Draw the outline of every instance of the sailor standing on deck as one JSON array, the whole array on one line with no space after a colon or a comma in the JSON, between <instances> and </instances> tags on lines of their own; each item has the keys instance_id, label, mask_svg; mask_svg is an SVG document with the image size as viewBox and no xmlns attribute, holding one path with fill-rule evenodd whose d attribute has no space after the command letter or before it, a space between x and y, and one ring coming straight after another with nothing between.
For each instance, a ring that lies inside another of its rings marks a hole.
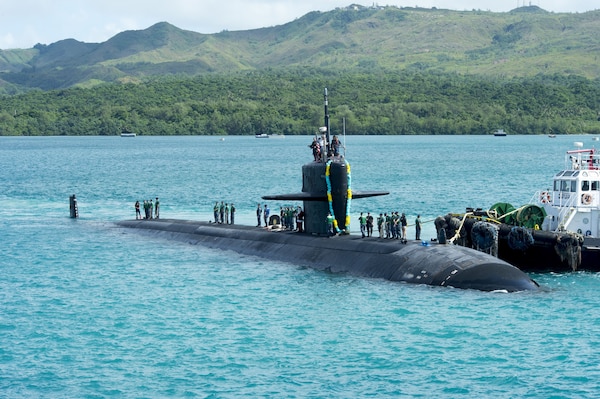
<instances>
[{"instance_id":1,"label":"sailor standing on deck","mask_svg":"<svg viewBox=\"0 0 600 399\"><path fill-rule=\"evenodd\" d=\"M394 239L398 239L400 231L399 218L398 212L393 212L392 215L392 238Z\"/></svg>"},{"instance_id":2,"label":"sailor standing on deck","mask_svg":"<svg viewBox=\"0 0 600 399\"><path fill-rule=\"evenodd\" d=\"M421 222L420 215L417 215L417 217L415 220L416 238L416 240L420 240L421 228Z\"/></svg>"},{"instance_id":3,"label":"sailor standing on deck","mask_svg":"<svg viewBox=\"0 0 600 399\"><path fill-rule=\"evenodd\" d=\"M389 214L385 213L384 216L385 216L386 230L385 228L386 233L385 238L387 239L391 239L392 237L392 213Z\"/></svg>"},{"instance_id":4,"label":"sailor standing on deck","mask_svg":"<svg viewBox=\"0 0 600 399\"><path fill-rule=\"evenodd\" d=\"M406 218L405 213L402 213L400 220L402 232L402 240L406 240L407 219Z\"/></svg>"},{"instance_id":5,"label":"sailor standing on deck","mask_svg":"<svg viewBox=\"0 0 600 399\"><path fill-rule=\"evenodd\" d=\"M297 213L296 209L293 207L289 207L288 212L289 226L290 226L289 230L294 230L294 221L296 217Z\"/></svg>"},{"instance_id":6,"label":"sailor standing on deck","mask_svg":"<svg viewBox=\"0 0 600 399\"><path fill-rule=\"evenodd\" d=\"M159 199L160 198L156 197L155 208L155 218L157 219L159 218L159 214L160 206Z\"/></svg>"},{"instance_id":7,"label":"sailor standing on deck","mask_svg":"<svg viewBox=\"0 0 600 399\"><path fill-rule=\"evenodd\" d=\"M315 138L314 136L313 141L309 147L312 148L313 158L314 156L314 161L316 162L319 160L320 156L320 147L316 136Z\"/></svg>"},{"instance_id":8,"label":"sailor standing on deck","mask_svg":"<svg viewBox=\"0 0 600 399\"><path fill-rule=\"evenodd\" d=\"M265 204L264 209L263 215L264 219L265 226L268 226L269 224L270 209L269 209L267 204Z\"/></svg>"},{"instance_id":9,"label":"sailor standing on deck","mask_svg":"<svg viewBox=\"0 0 600 399\"><path fill-rule=\"evenodd\" d=\"M304 212L301 207L298 207L297 220L296 218L297 224L297 231L301 233L303 232L304 213Z\"/></svg>"},{"instance_id":10,"label":"sailor standing on deck","mask_svg":"<svg viewBox=\"0 0 600 399\"><path fill-rule=\"evenodd\" d=\"M320 150L320 161L325 162L329 154L327 154L327 145L328 145L325 132L324 134L323 132L319 140Z\"/></svg>"},{"instance_id":11,"label":"sailor standing on deck","mask_svg":"<svg viewBox=\"0 0 600 399\"><path fill-rule=\"evenodd\" d=\"M334 226L334 222L333 224L334 218L329 211L327 218L326 217L328 235L330 236L334 236L335 235Z\"/></svg>"},{"instance_id":12,"label":"sailor standing on deck","mask_svg":"<svg viewBox=\"0 0 600 399\"><path fill-rule=\"evenodd\" d=\"M260 227L261 225L261 220L262 210L260 204L260 202L257 206L256 214L257 218L257 227Z\"/></svg>"},{"instance_id":13,"label":"sailor standing on deck","mask_svg":"<svg viewBox=\"0 0 600 399\"><path fill-rule=\"evenodd\" d=\"M230 210L230 221L232 225L234 224L235 216L235 208L234 203L231 203Z\"/></svg>"},{"instance_id":14,"label":"sailor standing on deck","mask_svg":"<svg viewBox=\"0 0 600 399\"><path fill-rule=\"evenodd\" d=\"M379 234L379 238L383 238L384 236L385 220L382 213L380 213L377 219L378 230Z\"/></svg>"},{"instance_id":15,"label":"sailor standing on deck","mask_svg":"<svg viewBox=\"0 0 600 399\"><path fill-rule=\"evenodd\" d=\"M361 212L359 217L360 229L362 237L363 238L365 237L366 233L366 218L363 214L363 212Z\"/></svg>"},{"instance_id":16,"label":"sailor standing on deck","mask_svg":"<svg viewBox=\"0 0 600 399\"><path fill-rule=\"evenodd\" d=\"M333 151L333 155L337 157L338 155L339 157L339 149L341 144L337 136L338 135L334 135L331 143L332 145Z\"/></svg>"},{"instance_id":17,"label":"sailor standing on deck","mask_svg":"<svg viewBox=\"0 0 600 399\"><path fill-rule=\"evenodd\" d=\"M219 221L219 208L218 201L216 201L213 209L214 217L214 223L218 223Z\"/></svg>"}]
</instances>

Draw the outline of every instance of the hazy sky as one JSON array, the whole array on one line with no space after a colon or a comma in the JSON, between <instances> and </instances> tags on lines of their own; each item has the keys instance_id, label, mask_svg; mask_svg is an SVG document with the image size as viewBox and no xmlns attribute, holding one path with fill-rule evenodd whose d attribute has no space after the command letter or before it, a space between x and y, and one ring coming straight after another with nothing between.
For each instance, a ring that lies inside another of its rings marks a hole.
<instances>
[{"instance_id":1,"label":"hazy sky","mask_svg":"<svg viewBox=\"0 0 600 399\"><path fill-rule=\"evenodd\" d=\"M433 7L457 10L471 10L476 9L503 12L525 5L536 5L548 11L559 12L584 12L600 8L599 0L387 0L383 2L363 2L355 0L171 0L165 1L147 0L0 0L0 49L21 48L31 48L37 43L49 44L64 39L71 38L90 43L105 41L123 30L144 29L158 22L166 21L180 28L202 33L214 33L226 30L243 30L273 26L292 21L311 11L328 11L353 4L410 7Z\"/></svg>"}]
</instances>

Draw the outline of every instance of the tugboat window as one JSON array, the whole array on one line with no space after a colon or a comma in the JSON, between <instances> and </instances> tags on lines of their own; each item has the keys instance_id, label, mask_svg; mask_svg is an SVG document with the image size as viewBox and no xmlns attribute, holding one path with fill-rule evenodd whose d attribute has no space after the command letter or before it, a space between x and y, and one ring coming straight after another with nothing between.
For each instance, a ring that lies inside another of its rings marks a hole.
<instances>
[{"instance_id":1,"label":"tugboat window","mask_svg":"<svg viewBox=\"0 0 600 399\"><path fill-rule=\"evenodd\" d=\"M569 182L566 180L562 180L561 183L561 190L559 191L563 191L568 192L569 190Z\"/></svg>"},{"instance_id":2,"label":"tugboat window","mask_svg":"<svg viewBox=\"0 0 600 399\"><path fill-rule=\"evenodd\" d=\"M600 184L599 184L600 182L596 181L592 181L591 189L594 191L598 191L599 189Z\"/></svg>"},{"instance_id":3,"label":"tugboat window","mask_svg":"<svg viewBox=\"0 0 600 399\"><path fill-rule=\"evenodd\" d=\"M577 186L576 181L571 181L571 192L576 192L577 190Z\"/></svg>"},{"instance_id":4,"label":"tugboat window","mask_svg":"<svg viewBox=\"0 0 600 399\"><path fill-rule=\"evenodd\" d=\"M583 182L582 180L582 188L581 186L582 191L588 191L590 190L590 186L589 181L584 180Z\"/></svg>"}]
</instances>

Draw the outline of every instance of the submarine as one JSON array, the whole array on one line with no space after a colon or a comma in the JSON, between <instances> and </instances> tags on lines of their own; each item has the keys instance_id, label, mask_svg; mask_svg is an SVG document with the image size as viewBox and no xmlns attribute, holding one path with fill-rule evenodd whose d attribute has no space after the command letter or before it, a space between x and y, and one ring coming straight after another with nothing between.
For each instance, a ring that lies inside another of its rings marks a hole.
<instances>
[{"instance_id":1,"label":"submarine","mask_svg":"<svg viewBox=\"0 0 600 399\"><path fill-rule=\"evenodd\" d=\"M319 129L322 135L323 151L311 162L302 166L302 191L297 193L263 195L263 200L279 200L302 201L305 215L303 232L279 231L257 227L175 219L143 219L118 221L117 226L134 229L142 233L235 252L294 264L332 273L342 273L370 278L379 278L391 281L475 290L512 292L539 289L539 285L521 270L488 254L473 249L455 245L415 241L405 242L350 234L350 212L352 200L390 194L385 191L352 191L350 163L333 148L330 138L330 126L327 88L324 95L325 125ZM328 216L333 223L326 223Z\"/></svg>"}]
</instances>

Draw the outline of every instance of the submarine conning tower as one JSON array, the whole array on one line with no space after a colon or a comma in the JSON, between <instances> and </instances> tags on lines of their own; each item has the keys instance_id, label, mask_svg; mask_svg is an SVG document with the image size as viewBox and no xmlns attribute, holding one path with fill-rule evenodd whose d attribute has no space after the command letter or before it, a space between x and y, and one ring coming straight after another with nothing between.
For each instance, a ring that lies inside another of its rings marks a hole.
<instances>
[{"instance_id":1,"label":"submarine conning tower","mask_svg":"<svg viewBox=\"0 0 600 399\"><path fill-rule=\"evenodd\" d=\"M324 126L320 128L322 144L319 158L310 163L303 165L302 170L302 192L298 193L262 196L266 200L294 200L303 201L303 209L305 213L304 222L305 233L317 235L328 235L327 226L327 219L330 212L334 218L334 230L339 233L349 233L350 219L350 207L352 199L363 198L390 194L386 191L353 191L351 184L351 172L350 165L343 155L335 154L331 145L330 132L330 122L328 110L328 95L327 88L324 88Z\"/></svg>"},{"instance_id":2,"label":"submarine conning tower","mask_svg":"<svg viewBox=\"0 0 600 399\"><path fill-rule=\"evenodd\" d=\"M323 199L318 201L303 201L303 207L305 214L305 229L308 234L328 235L326 221L330 211L334 219L334 230L341 232L349 232L350 218L349 214L352 195L351 193L349 165L345 160L328 160L327 163L317 162L303 165L302 169L303 177L303 186L302 191Z\"/></svg>"},{"instance_id":3,"label":"submarine conning tower","mask_svg":"<svg viewBox=\"0 0 600 399\"><path fill-rule=\"evenodd\" d=\"M351 196L349 165L342 157L332 158L332 153L330 133L330 118L328 108L328 90L324 88L324 126L319 129L325 148L321 149L321 161L303 165L302 170L302 192L313 193L318 197L325 197L327 201L304 201L303 206L305 214L305 231L310 234L323 235L328 235L326 220L330 212L334 218L334 230L349 232L350 221L349 216Z\"/></svg>"}]
</instances>

